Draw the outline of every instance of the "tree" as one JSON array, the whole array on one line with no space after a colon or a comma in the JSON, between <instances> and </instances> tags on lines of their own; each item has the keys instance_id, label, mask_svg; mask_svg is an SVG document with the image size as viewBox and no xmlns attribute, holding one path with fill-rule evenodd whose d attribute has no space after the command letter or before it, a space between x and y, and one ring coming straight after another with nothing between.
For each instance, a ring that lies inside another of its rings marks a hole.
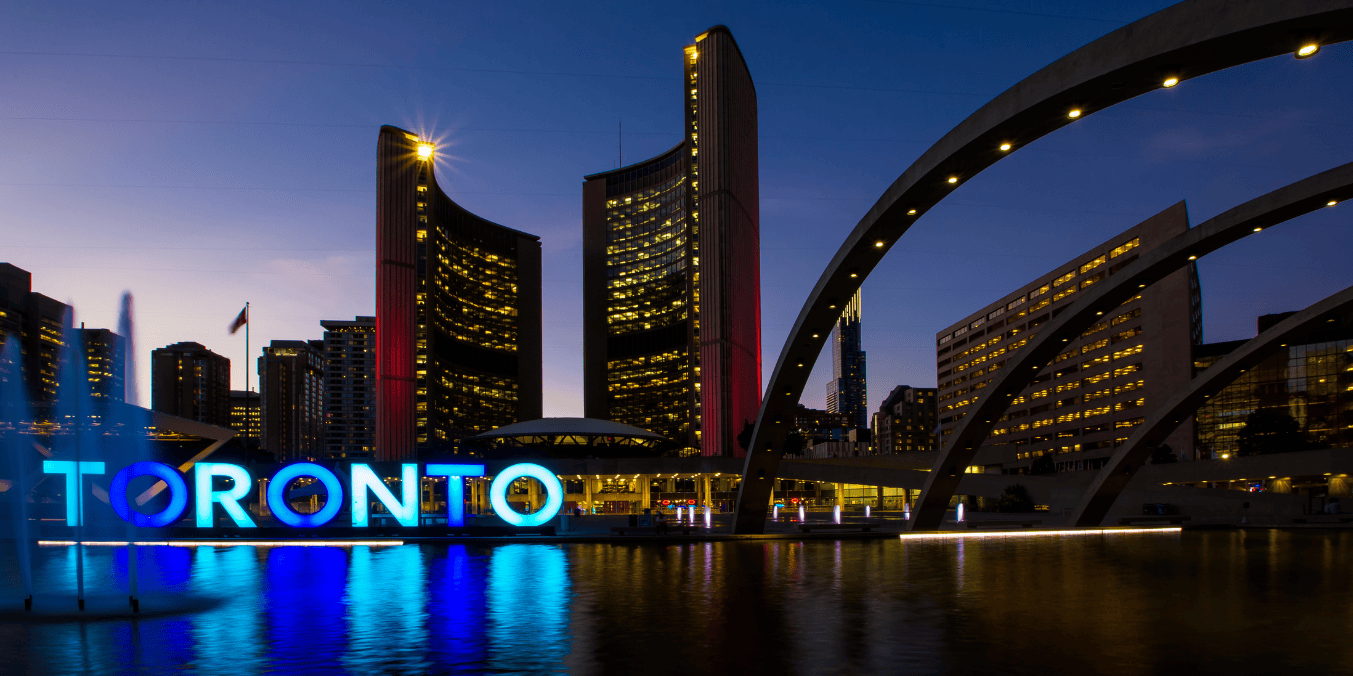
<instances>
[{"instance_id":1,"label":"tree","mask_svg":"<svg viewBox=\"0 0 1353 676\"><path fill-rule=\"evenodd\" d=\"M737 436L736 440L738 444L745 452L749 450L749 446L751 442L754 429L754 421L746 421L742 430Z\"/></svg>"},{"instance_id":2,"label":"tree","mask_svg":"<svg viewBox=\"0 0 1353 676\"><path fill-rule=\"evenodd\" d=\"M1004 489L1002 496L998 499L996 511L1003 513L1021 513L1034 511L1035 503L1025 487L1021 484L1012 484Z\"/></svg>"},{"instance_id":3,"label":"tree","mask_svg":"<svg viewBox=\"0 0 1353 676\"><path fill-rule=\"evenodd\" d=\"M1151 464L1166 464L1178 462L1178 459L1172 448L1167 444L1163 444L1153 448L1150 460Z\"/></svg>"},{"instance_id":4,"label":"tree","mask_svg":"<svg viewBox=\"0 0 1353 676\"><path fill-rule=\"evenodd\" d=\"M1056 473L1056 467L1052 459L1051 455L1046 454L1035 459L1031 464L1029 473L1033 475L1053 474Z\"/></svg>"},{"instance_id":5,"label":"tree","mask_svg":"<svg viewBox=\"0 0 1353 676\"><path fill-rule=\"evenodd\" d=\"M1247 416L1245 426L1237 436L1238 454L1242 456L1261 455L1304 450L1307 446L1299 424L1291 415L1280 409L1267 408L1256 410Z\"/></svg>"}]
</instances>

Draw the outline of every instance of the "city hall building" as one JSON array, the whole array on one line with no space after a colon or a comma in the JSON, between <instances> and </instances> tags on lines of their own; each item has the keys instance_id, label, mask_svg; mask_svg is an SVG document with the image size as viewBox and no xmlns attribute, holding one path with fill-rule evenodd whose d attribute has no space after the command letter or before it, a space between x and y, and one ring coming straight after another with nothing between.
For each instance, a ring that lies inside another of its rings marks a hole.
<instances>
[{"instance_id":1,"label":"city hall building","mask_svg":"<svg viewBox=\"0 0 1353 676\"><path fill-rule=\"evenodd\" d=\"M682 455L743 455L736 436L757 417L761 395L757 103L750 72L728 28L716 25L683 50L683 139L670 150L636 164L586 176L583 186L584 301L584 414L589 418L611 420L648 430L675 441Z\"/></svg>"},{"instance_id":2,"label":"city hall building","mask_svg":"<svg viewBox=\"0 0 1353 676\"><path fill-rule=\"evenodd\" d=\"M1202 342L1201 299L1196 265L1190 264L1133 296L1075 339L1010 403L976 457L972 471L1027 473L1038 459L1049 456L1056 471L1098 470L1160 401L1189 384L1193 373L1192 350ZM1190 229L1185 202L1180 202L1027 284L938 333L936 340L939 442L942 446L1012 353L1027 343L1043 324L1077 301L1079 291L1107 279L1150 249ZM1167 438L1167 444L1183 459L1192 459L1193 423L1189 419Z\"/></svg>"},{"instance_id":3,"label":"city hall building","mask_svg":"<svg viewBox=\"0 0 1353 676\"><path fill-rule=\"evenodd\" d=\"M373 460L410 461L420 452L457 455L461 439L522 420L540 418L542 403L541 251L540 238L482 219L455 203L439 188L434 171L435 146L414 134L392 126L381 127L377 146L376 299L376 450Z\"/></svg>"}]
</instances>

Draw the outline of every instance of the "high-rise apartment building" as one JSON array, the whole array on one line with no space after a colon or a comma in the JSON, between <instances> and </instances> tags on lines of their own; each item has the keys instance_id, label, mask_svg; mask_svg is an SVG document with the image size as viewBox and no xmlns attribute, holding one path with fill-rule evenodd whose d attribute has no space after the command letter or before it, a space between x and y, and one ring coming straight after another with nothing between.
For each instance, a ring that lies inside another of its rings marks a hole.
<instances>
[{"instance_id":1,"label":"high-rise apartment building","mask_svg":"<svg viewBox=\"0 0 1353 676\"><path fill-rule=\"evenodd\" d=\"M0 263L0 342L17 336L23 349L24 374L31 400L39 410L34 412L41 417L46 414L42 411L56 401L58 382L58 353L63 344L63 327L70 309L68 305L31 290L31 273L8 263Z\"/></svg>"},{"instance_id":2,"label":"high-rise apartment building","mask_svg":"<svg viewBox=\"0 0 1353 676\"><path fill-rule=\"evenodd\" d=\"M230 427L230 360L213 352L196 342L182 342L153 350L151 356L152 380L152 410L221 427Z\"/></svg>"},{"instance_id":3,"label":"high-rise apartment building","mask_svg":"<svg viewBox=\"0 0 1353 676\"><path fill-rule=\"evenodd\" d=\"M1192 347L1201 343L1201 299L1196 266L1191 264L1134 295L1072 341L1038 375L1033 384L1014 397L977 456L986 467L998 466L1005 472L1026 472L1035 460L1048 455L1057 471L1099 469L1153 409L1192 379ZM1065 264L937 334L938 409L941 445L952 434L970 406L1018 348L1026 344L1044 323L1078 300L1078 291L1108 279L1143 253L1189 229L1186 207L1182 201ZM1191 418L1166 439L1182 455L1191 456L1193 433Z\"/></svg>"},{"instance_id":4,"label":"high-rise apartment building","mask_svg":"<svg viewBox=\"0 0 1353 676\"><path fill-rule=\"evenodd\" d=\"M375 317L359 316L351 320L325 320L320 322L325 330L323 339L325 362L325 456L332 458L370 458L375 450Z\"/></svg>"},{"instance_id":5,"label":"high-rise apartment building","mask_svg":"<svg viewBox=\"0 0 1353 676\"><path fill-rule=\"evenodd\" d=\"M261 407L260 396L259 392L231 390L230 395L231 406L229 427L237 432L237 437L247 440L253 440L256 445L261 436Z\"/></svg>"},{"instance_id":6,"label":"high-rise apartment building","mask_svg":"<svg viewBox=\"0 0 1353 676\"><path fill-rule=\"evenodd\" d=\"M933 388L916 388L900 384L892 390L873 417L873 440L877 454L890 454L920 451L938 451L938 437L935 432L937 417L937 390Z\"/></svg>"},{"instance_id":7,"label":"high-rise apartment building","mask_svg":"<svg viewBox=\"0 0 1353 676\"><path fill-rule=\"evenodd\" d=\"M379 132L377 155L376 433L375 460L413 460L420 448L435 453L457 453L460 440L510 423L542 417L541 247L538 237L490 222L467 211L445 195L435 179L435 146L404 130L384 125Z\"/></svg>"},{"instance_id":8,"label":"high-rise apartment building","mask_svg":"<svg viewBox=\"0 0 1353 676\"><path fill-rule=\"evenodd\" d=\"M1196 459L1232 458L1241 452L1240 437L1254 413L1264 411L1273 414L1267 419L1276 428L1280 428L1287 421L1302 445L1311 448L1353 448L1353 316L1344 316L1280 348L1209 399L1196 413ZM1194 353L1195 372L1204 371L1246 341L1204 344ZM1261 315L1257 321L1259 334L1293 313ZM1264 429L1257 434L1274 434L1278 429ZM1305 450L1301 448L1287 448L1283 450Z\"/></svg>"},{"instance_id":9,"label":"high-rise apartment building","mask_svg":"<svg viewBox=\"0 0 1353 676\"><path fill-rule=\"evenodd\" d=\"M617 169L586 176L583 188L584 305L584 415L633 425L669 437L687 454L743 455L736 438L758 415L761 394L759 264L759 205L756 95L749 70L728 28L716 25L683 50L683 140L661 155Z\"/></svg>"},{"instance_id":10,"label":"high-rise apartment building","mask_svg":"<svg viewBox=\"0 0 1353 676\"><path fill-rule=\"evenodd\" d=\"M319 460L323 455L324 357L318 341L273 340L258 361L260 397L262 447L280 461Z\"/></svg>"},{"instance_id":11,"label":"high-rise apartment building","mask_svg":"<svg viewBox=\"0 0 1353 676\"><path fill-rule=\"evenodd\" d=\"M861 324L862 294L858 289L845 308L833 328L831 335L833 378L828 384L826 405L828 411L846 414L856 429L864 429L868 427L866 368L866 354L862 348Z\"/></svg>"},{"instance_id":12,"label":"high-rise apartment building","mask_svg":"<svg viewBox=\"0 0 1353 676\"><path fill-rule=\"evenodd\" d=\"M120 402L125 400L125 342L122 336L108 329L87 329L82 327L79 331L82 345L85 352L90 394L94 397Z\"/></svg>"}]
</instances>

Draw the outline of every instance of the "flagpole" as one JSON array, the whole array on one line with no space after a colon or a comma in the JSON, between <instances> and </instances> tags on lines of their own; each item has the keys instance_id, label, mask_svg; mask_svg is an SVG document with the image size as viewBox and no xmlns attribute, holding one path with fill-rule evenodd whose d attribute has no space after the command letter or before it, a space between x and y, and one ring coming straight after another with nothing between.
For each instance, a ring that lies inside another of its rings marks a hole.
<instances>
[{"instance_id":1,"label":"flagpole","mask_svg":"<svg viewBox=\"0 0 1353 676\"><path fill-rule=\"evenodd\" d=\"M246 410L248 407L250 397L248 395L250 391L249 368L249 302L246 302L245 315L246 343L246 356L244 364L246 379ZM247 410L246 417L247 419Z\"/></svg>"}]
</instances>

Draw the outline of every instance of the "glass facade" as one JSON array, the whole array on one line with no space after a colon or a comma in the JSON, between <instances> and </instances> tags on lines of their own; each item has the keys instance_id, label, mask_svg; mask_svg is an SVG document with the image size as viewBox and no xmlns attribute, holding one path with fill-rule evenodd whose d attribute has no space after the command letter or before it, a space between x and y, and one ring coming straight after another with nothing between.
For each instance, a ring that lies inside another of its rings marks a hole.
<instances>
[{"instance_id":1,"label":"glass facade","mask_svg":"<svg viewBox=\"0 0 1353 676\"><path fill-rule=\"evenodd\" d=\"M1266 409L1283 413L1295 420L1309 448L1345 448L1353 446L1353 331L1333 329L1315 333L1300 343L1289 344L1246 372L1210 399L1196 414L1197 450L1200 459L1234 457L1240 450L1238 440L1251 413ZM1194 361L1195 373L1207 369L1244 342L1235 341L1204 346ZM1269 315L1260 319L1260 331L1281 320L1287 315Z\"/></svg>"},{"instance_id":2,"label":"glass facade","mask_svg":"<svg viewBox=\"0 0 1353 676\"><path fill-rule=\"evenodd\" d=\"M684 161L685 142L666 154L628 172L607 179L605 219L606 335L609 349L606 370L608 419L646 429L693 448L699 421L697 390L699 359L698 342L697 236L690 213L690 165Z\"/></svg>"},{"instance_id":3,"label":"glass facade","mask_svg":"<svg viewBox=\"0 0 1353 676\"><path fill-rule=\"evenodd\" d=\"M541 415L540 238L499 225L467 211L443 193L436 182L434 146L405 131L387 126L382 128L378 146L377 293L375 364L375 458L382 460L409 460L423 452L452 455L462 453L462 439Z\"/></svg>"},{"instance_id":4,"label":"glass facade","mask_svg":"<svg viewBox=\"0 0 1353 676\"><path fill-rule=\"evenodd\" d=\"M633 425L668 437L682 455L741 455L735 437L755 416L760 402L759 277L759 214L756 197L755 98L749 75L728 30L718 27L701 35L683 50L683 140L665 153L638 163L585 177L583 188L584 290L584 415ZM702 191L702 163L717 168L704 178L713 181Z\"/></svg>"}]
</instances>

